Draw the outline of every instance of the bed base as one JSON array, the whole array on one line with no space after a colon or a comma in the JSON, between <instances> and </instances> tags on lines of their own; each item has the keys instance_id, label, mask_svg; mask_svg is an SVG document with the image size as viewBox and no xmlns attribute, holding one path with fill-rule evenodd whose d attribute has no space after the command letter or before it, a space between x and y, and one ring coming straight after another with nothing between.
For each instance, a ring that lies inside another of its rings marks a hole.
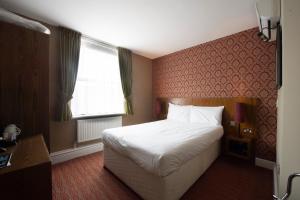
<instances>
[{"instance_id":1,"label":"bed base","mask_svg":"<svg viewBox=\"0 0 300 200\"><path fill-rule=\"evenodd\" d=\"M146 171L131 160L125 156L111 149L108 145L104 145L104 166L108 169L141 197L147 200L175 200L180 198L190 187L206 170L213 162L218 156L220 151L220 139L211 145L197 156L186 163L179 169L167 176L163 177L158 176L153 174Z\"/></svg>"}]
</instances>

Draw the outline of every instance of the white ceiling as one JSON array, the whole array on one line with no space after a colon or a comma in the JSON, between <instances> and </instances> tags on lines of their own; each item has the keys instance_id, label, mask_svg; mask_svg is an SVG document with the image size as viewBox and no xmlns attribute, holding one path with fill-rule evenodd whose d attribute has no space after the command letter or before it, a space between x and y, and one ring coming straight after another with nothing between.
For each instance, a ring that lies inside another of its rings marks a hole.
<instances>
[{"instance_id":1,"label":"white ceiling","mask_svg":"<svg viewBox=\"0 0 300 200\"><path fill-rule=\"evenodd\" d=\"M255 0L0 0L0 6L23 15L55 25L62 25L76 30L86 35L105 42L131 49L134 52L149 58L156 58L176 51L219 38L257 26L254 5Z\"/></svg>"}]
</instances>

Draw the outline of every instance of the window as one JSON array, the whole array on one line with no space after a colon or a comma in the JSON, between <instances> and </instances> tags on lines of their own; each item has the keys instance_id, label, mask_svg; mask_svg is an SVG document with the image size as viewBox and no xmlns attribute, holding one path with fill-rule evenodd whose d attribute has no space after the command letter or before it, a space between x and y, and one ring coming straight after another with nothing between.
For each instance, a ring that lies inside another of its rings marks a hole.
<instances>
[{"instance_id":1,"label":"window","mask_svg":"<svg viewBox=\"0 0 300 200\"><path fill-rule=\"evenodd\" d=\"M81 40L81 46L77 79L73 96L71 103L71 106L73 117L97 116L101 115L124 114L124 108L123 103L124 99L122 91L118 60L117 51L116 49L83 37Z\"/></svg>"}]
</instances>

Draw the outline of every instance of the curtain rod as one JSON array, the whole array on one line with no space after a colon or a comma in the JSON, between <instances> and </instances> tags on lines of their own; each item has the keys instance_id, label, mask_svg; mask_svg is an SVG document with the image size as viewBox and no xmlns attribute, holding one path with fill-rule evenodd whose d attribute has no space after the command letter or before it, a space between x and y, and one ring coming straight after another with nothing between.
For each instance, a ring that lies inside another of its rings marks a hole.
<instances>
[{"instance_id":1,"label":"curtain rod","mask_svg":"<svg viewBox=\"0 0 300 200\"><path fill-rule=\"evenodd\" d=\"M89 36L82 34L82 38L90 42L103 46L108 48L117 49L117 46L115 46L109 43L105 42L92 38Z\"/></svg>"}]
</instances>

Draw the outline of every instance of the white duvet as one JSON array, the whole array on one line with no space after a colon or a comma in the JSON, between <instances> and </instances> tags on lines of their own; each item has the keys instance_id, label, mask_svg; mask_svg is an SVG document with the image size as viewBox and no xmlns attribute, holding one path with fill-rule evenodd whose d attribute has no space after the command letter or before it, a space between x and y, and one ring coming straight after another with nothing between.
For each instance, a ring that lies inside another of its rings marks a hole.
<instances>
[{"instance_id":1,"label":"white duvet","mask_svg":"<svg viewBox=\"0 0 300 200\"><path fill-rule=\"evenodd\" d=\"M166 176L178 169L187 161L193 158L203 150L213 143L221 138L223 134L223 126L216 126L192 123L179 122L168 120L162 120L160 121L147 123L104 130L103 143L109 147L132 160L141 167L150 172L159 176Z\"/></svg>"}]
</instances>

